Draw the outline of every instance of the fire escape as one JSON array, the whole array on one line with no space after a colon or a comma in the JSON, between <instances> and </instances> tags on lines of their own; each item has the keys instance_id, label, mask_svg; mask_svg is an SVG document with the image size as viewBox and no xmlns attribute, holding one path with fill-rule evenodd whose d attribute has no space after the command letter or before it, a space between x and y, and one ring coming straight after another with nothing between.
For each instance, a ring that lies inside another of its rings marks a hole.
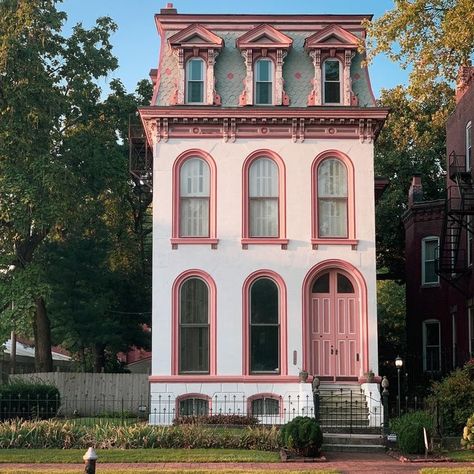
<instances>
[{"instance_id":1,"label":"fire escape","mask_svg":"<svg viewBox=\"0 0 474 474\"><path fill-rule=\"evenodd\" d=\"M465 155L456 155L453 151L449 156L448 164L449 178L455 183L448 186L445 208L443 227L440 242L437 270L439 276L467 296L468 284L467 278L462 278L470 271L467 251L467 247L470 243L470 236L474 230L474 187L473 179L471 171L466 171Z\"/></svg>"}]
</instances>

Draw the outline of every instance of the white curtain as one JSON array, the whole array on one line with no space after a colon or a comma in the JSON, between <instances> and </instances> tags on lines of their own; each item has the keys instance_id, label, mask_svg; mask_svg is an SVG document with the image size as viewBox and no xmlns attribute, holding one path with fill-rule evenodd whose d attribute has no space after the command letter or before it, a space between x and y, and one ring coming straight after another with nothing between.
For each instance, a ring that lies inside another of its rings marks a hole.
<instances>
[{"instance_id":1,"label":"white curtain","mask_svg":"<svg viewBox=\"0 0 474 474\"><path fill-rule=\"evenodd\" d=\"M199 158L190 158L182 166L180 172L180 237L209 237L209 208L210 186L210 174L209 167L205 161Z\"/></svg>"},{"instance_id":2,"label":"white curtain","mask_svg":"<svg viewBox=\"0 0 474 474\"><path fill-rule=\"evenodd\" d=\"M318 219L319 237L347 237L347 198L348 194L347 187L347 172L343 163L337 159L329 158L331 159L324 160L318 168Z\"/></svg>"},{"instance_id":3,"label":"white curtain","mask_svg":"<svg viewBox=\"0 0 474 474\"><path fill-rule=\"evenodd\" d=\"M279 204L278 175L278 169L276 164L273 160L266 158L259 158L252 163L249 172L249 224L251 237L278 237L278 208Z\"/></svg>"}]
</instances>

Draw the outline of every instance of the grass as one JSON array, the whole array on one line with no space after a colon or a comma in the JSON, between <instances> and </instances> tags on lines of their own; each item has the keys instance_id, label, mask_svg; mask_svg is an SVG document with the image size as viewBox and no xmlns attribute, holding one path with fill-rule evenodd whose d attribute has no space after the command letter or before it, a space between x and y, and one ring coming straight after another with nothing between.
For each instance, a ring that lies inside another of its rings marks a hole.
<instances>
[{"instance_id":1,"label":"grass","mask_svg":"<svg viewBox=\"0 0 474 474\"><path fill-rule=\"evenodd\" d=\"M474 450L454 450L452 451L448 451L443 453L443 455L450 459L454 461L461 462L474 462Z\"/></svg>"},{"instance_id":2,"label":"grass","mask_svg":"<svg viewBox=\"0 0 474 474\"><path fill-rule=\"evenodd\" d=\"M473 468L469 467L465 467L467 468L427 468L421 469L420 474L471 474L474 472ZM0 474L2 474L1 472L0 470Z\"/></svg>"},{"instance_id":3,"label":"grass","mask_svg":"<svg viewBox=\"0 0 474 474\"><path fill-rule=\"evenodd\" d=\"M196 463L213 462L279 462L279 453L271 452L229 449L132 449L128 450L114 449L107 450L97 450L98 463L115 463L128 462L132 463L145 462L192 462ZM2 449L0 453L0 463L82 463L82 457L86 450L72 449Z\"/></svg>"},{"instance_id":4,"label":"grass","mask_svg":"<svg viewBox=\"0 0 474 474\"><path fill-rule=\"evenodd\" d=\"M187 474L247 474L250 472L253 474L281 474L281 471L273 470L263 470L257 469L249 471L249 470L236 469L220 470L196 469L163 469L152 468L136 469L132 467L128 469L115 469L113 470L105 468L100 471L116 474L149 474L153 473L156 474L160 473ZM19 469L0 469L0 474L32 474L45 473L45 470ZM285 474L338 474L338 471L332 470L314 470L310 470L284 471ZM46 474L83 474L84 471L82 467L81 469L53 470L48 470Z\"/></svg>"}]
</instances>

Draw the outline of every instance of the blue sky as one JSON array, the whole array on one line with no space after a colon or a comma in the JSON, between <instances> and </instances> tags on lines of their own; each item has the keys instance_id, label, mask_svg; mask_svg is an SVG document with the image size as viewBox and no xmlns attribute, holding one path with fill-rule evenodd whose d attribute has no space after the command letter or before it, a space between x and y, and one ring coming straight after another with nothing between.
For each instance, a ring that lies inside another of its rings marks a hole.
<instances>
[{"instance_id":1,"label":"blue sky","mask_svg":"<svg viewBox=\"0 0 474 474\"><path fill-rule=\"evenodd\" d=\"M113 36L114 54L118 57L119 67L110 78L119 77L129 91L134 91L137 81L148 77L149 70L158 66L159 41L154 22L154 14L167 4L166 0L64 0L58 7L68 14L66 33L75 23L82 22L85 27L91 27L97 17L109 16L118 24L118 30ZM244 13L321 14L328 13L371 14L376 18L393 7L393 0L240 0L228 3L220 0L174 0L174 7L181 13ZM375 95L379 97L380 89L406 83L408 73L383 56L378 56L370 66L370 74Z\"/></svg>"}]
</instances>

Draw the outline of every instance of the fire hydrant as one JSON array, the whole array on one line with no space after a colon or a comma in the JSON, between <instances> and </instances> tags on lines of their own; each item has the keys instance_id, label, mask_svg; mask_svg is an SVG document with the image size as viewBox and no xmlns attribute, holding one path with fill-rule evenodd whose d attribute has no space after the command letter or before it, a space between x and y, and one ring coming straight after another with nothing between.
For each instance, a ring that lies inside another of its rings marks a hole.
<instances>
[{"instance_id":1,"label":"fire hydrant","mask_svg":"<svg viewBox=\"0 0 474 474\"><path fill-rule=\"evenodd\" d=\"M85 463L85 469L84 473L87 474L95 474L96 472L96 462L98 458L98 457L95 451L91 446L88 450L83 457L83 459Z\"/></svg>"}]
</instances>

